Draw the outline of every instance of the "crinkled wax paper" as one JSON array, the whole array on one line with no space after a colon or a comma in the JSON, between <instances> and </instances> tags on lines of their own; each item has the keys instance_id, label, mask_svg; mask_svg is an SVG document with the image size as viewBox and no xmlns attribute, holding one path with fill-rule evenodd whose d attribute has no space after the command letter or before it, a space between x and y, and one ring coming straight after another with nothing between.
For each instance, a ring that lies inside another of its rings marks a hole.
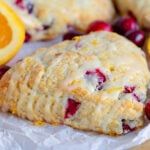
<instances>
[{"instance_id":1,"label":"crinkled wax paper","mask_svg":"<svg viewBox=\"0 0 150 150\"><path fill-rule=\"evenodd\" d=\"M142 143L150 138L150 124L146 126L142 129L126 135L125 136L113 137L98 134L90 132L84 132L77 130L71 128L66 126L53 126L46 124L43 126L36 126L31 122L13 116L9 114L0 113L0 150L125 150ZM25 44L20 53L8 64L10 65L14 64L18 60L22 58L31 53L39 47L46 47L58 41L54 41L50 42L45 42L31 43Z\"/></svg>"}]
</instances>

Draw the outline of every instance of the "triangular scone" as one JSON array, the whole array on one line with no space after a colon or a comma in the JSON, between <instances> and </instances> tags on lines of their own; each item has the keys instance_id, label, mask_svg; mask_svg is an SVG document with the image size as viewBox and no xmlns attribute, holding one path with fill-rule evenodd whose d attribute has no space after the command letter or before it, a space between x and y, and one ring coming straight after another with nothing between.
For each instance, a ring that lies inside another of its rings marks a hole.
<instances>
[{"instance_id":1,"label":"triangular scone","mask_svg":"<svg viewBox=\"0 0 150 150\"><path fill-rule=\"evenodd\" d=\"M134 130L142 126L144 121L143 114L144 102L146 98L147 87L150 79L150 75L143 52L133 44L124 38L114 33L100 32L81 37L77 37L72 41L67 41L56 45L50 48L41 49L39 50L31 56L18 63L7 72L0 81L0 105L2 110L11 112L19 117L26 118L32 121L44 121L53 124L65 124L77 129L93 131L106 134L115 135L123 134Z\"/></svg>"},{"instance_id":2,"label":"triangular scone","mask_svg":"<svg viewBox=\"0 0 150 150\"><path fill-rule=\"evenodd\" d=\"M114 18L115 14L115 10L113 4L111 0L19 0L21 1L15 0L4 0L13 7L15 11L19 14L26 26L27 34L28 39L32 40L51 39L66 32L72 28L72 27L76 28L81 31L86 31L87 28L89 24L96 20L99 20L109 22Z\"/></svg>"}]
</instances>

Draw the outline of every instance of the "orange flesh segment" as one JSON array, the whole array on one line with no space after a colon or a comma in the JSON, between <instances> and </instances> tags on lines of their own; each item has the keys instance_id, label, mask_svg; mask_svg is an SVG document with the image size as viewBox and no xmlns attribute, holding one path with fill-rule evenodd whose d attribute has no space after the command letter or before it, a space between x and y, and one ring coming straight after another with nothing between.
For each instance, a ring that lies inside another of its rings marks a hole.
<instances>
[{"instance_id":1,"label":"orange flesh segment","mask_svg":"<svg viewBox=\"0 0 150 150\"><path fill-rule=\"evenodd\" d=\"M11 43L12 37L12 31L4 15L0 13L0 49L5 47L5 46L9 45L10 41Z\"/></svg>"}]
</instances>

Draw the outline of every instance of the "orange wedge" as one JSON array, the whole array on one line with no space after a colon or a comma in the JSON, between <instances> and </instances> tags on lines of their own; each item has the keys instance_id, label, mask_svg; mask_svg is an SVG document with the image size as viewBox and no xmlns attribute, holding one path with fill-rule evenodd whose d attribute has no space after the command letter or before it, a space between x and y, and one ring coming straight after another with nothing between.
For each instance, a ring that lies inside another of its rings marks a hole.
<instances>
[{"instance_id":1,"label":"orange wedge","mask_svg":"<svg viewBox=\"0 0 150 150\"><path fill-rule=\"evenodd\" d=\"M148 54L150 55L150 36L149 36L146 41L146 49Z\"/></svg>"},{"instance_id":2,"label":"orange wedge","mask_svg":"<svg viewBox=\"0 0 150 150\"><path fill-rule=\"evenodd\" d=\"M25 29L24 25L16 13L2 0L0 0L0 65L2 65L6 63L16 55L16 54L19 50L23 44L25 36Z\"/></svg>"}]
</instances>

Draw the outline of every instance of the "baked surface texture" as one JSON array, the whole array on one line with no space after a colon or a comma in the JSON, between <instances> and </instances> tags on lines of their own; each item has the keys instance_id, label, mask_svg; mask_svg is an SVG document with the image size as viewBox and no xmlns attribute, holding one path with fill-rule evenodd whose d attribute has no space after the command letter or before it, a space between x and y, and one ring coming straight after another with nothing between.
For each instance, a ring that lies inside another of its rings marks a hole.
<instances>
[{"instance_id":1,"label":"baked surface texture","mask_svg":"<svg viewBox=\"0 0 150 150\"><path fill-rule=\"evenodd\" d=\"M50 48L43 48L38 50L32 55L19 62L6 73L0 81L0 106L2 111L11 113L23 118L26 118L34 122L39 121L46 122L52 124L65 124L78 129L113 135L120 135L134 130L142 126L144 121L143 114L144 102L146 98L147 87L150 79L150 74L148 70L146 61L143 52L128 40L114 33L104 32L97 32L81 37L77 37L73 40L60 43Z\"/></svg>"},{"instance_id":2,"label":"baked surface texture","mask_svg":"<svg viewBox=\"0 0 150 150\"><path fill-rule=\"evenodd\" d=\"M111 0L24 0L20 2L21 1L13 0L6 0L15 10L19 14L26 26L27 33L28 32L31 36L31 40L51 39L68 31L69 27L73 26L82 31L86 30L87 26L92 22L96 20L101 20L109 22L112 20L115 14L115 11Z\"/></svg>"},{"instance_id":3,"label":"baked surface texture","mask_svg":"<svg viewBox=\"0 0 150 150\"><path fill-rule=\"evenodd\" d=\"M136 17L138 21L141 26L149 29L150 27L150 0L128 0L124 1L120 0L114 0L118 8L122 14L126 14L130 12Z\"/></svg>"}]
</instances>

